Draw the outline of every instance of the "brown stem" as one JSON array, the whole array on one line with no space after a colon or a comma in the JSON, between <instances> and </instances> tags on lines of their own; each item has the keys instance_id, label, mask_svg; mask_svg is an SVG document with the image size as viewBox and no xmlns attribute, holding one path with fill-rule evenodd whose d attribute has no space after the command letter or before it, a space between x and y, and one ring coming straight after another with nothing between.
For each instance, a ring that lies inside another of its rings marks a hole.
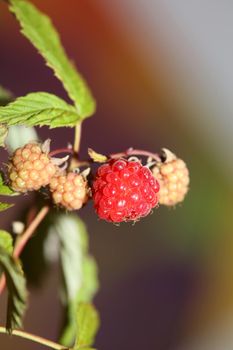
<instances>
[{"instance_id":1,"label":"brown stem","mask_svg":"<svg viewBox=\"0 0 233 350\"><path fill-rule=\"evenodd\" d=\"M113 154L110 155L110 158L114 158L126 157L134 155L140 155L148 157L150 157L155 160L155 161L160 162L161 160L158 154L156 153L152 153L148 151L141 150L130 148L129 149L123 152L121 152Z\"/></svg>"},{"instance_id":2,"label":"brown stem","mask_svg":"<svg viewBox=\"0 0 233 350\"><path fill-rule=\"evenodd\" d=\"M25 246L32 235L41 222L45 217L49 211L49 206L44 206L39 212L35 218L28 227L25 231L19 238L16 242L13 253L13 258L18 258L20 255ZM0 294L1 294L5 287L5 277L4 274L0 280Z\"/></svg>"},{"instance_id":3,"label":"brown stem","mask_svg":"<svg viewBox=\"0 0 233 350\"><path fill-rule=\"evenodd\" d=\"M13 336L22 337L20 338L26 339L39 344L42 345L46 346L55 350L70 350L65 347L59 344L49 340L33 334L19 330L13 330L12 333ZM7 334L7 331L5 327L0 327L0 333L5 334Z\"/></svg>"},{"instance_id":4,"label":"brown stem","mask_svg":"<svg viewBox=\"0 0 233 350\"><path fill-rule=\"evenodd\" d=\"M53 151L49 153L49 156L52 157L58 154L63 153L69 153L74 154L74 150L70 148L60 148L62 149L58 149Z\"/></svg>"}]
</instances>

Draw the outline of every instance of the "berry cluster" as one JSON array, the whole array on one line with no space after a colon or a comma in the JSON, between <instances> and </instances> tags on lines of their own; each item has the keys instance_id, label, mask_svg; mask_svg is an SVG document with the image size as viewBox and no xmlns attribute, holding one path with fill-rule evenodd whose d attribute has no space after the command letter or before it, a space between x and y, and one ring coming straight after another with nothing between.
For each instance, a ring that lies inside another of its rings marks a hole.
<instances>
[{"instance_id":1,"label":"berry cluster","mask_svg":"<svg viewBox=\"0 0 233 350\"><path fill-rule=\"evenodd\" d=\"M86 179L81 175L74 172L70 172L66 173L57 166L63 163L62 159L53 158L49 156L49 144L47 141L43 144L35 143L30 143L16 150L13 155L8 169L9 173L10 184L13 190L24 193L30 191L36 191L44 187L49 185L49 188L52 194L52 198L54 203L69 210L79 210L88 199L88 188Z\"/></svg>"},{"instance_id":2,"label":"berry cluster","mask_svg":"<svg viewBox=\"0 0 233 350\"><path fill-rule=\"evenodd\" d=\"M111 160L110 162L99 167L93 186L93 193L94 205L98 215L101 218L111 222L134 221L149 214L153 208L158 204L158 198L159 184L149 169L138 161L129 161L125 159L121 159L117 160Z\"/></svg>"},{"instance_id":3,"label":"berry cluster","mask_svg":"<svg viewBox=\"0 0 233 350\"><path fill-rule=\"evenodd\" d=\"M50 158L48 154L42 151L42 145L35 143L29 143L23 147L16 150L12 158L11 163L9 167L9 177L11 181L11 186L15 191L20 192L24 192L36 190L39 190L40 188L48 185L51 179L55 174L57 170L56 165L52 163Z\"/></svg>"},{"instance_id":4,"label":"berry cluster","mask_svg":"<svg viewBox=\"0 0 233 350\"><path fill-rule=\"evenodd\" d=\"M60 167L68 157L62 159L51 157L49 152L49 139L44 144L34 143L30 143L16 150L12 157L8 168L11 187L16 191L24 193L28 191L37 190L47 186L51 194L51 198L55 204L68 210L79 210L88 200L92 195L95 209L99 218L115 223L132 221L136 221L143 217L148 215L159 203L168 206L172 206L182 202L188 190L189 180L189 173L185 163L168 150L163 149L164 157L154 156L155 163L148 160L146 167L141 162L137 157L126 159L129 155L129 151L142 155L147 156L150 152L129 149L128 153L115 155L109 158L98 154L92 150L92 161L102 161L106 162L99 167L95 176L92 186L88 184L85 174L75 171L66 171ZM51 153L52 154L57 154L59 150ZM149 166L153 166L151 171Z\"/></svg>"},{"instance_id":5,"label":"berry cluster","mask_svg":"<svg viewBox=\"0 0 233 350\"><path fill-rule=\"evenodd\" d=\"M88 189L87 182L82 175L78 174L74 172L70 172L67 174L59 175L52 178L49 185L54 203L62 206L69 210L77 210L81 208L83 204L87 202L88 198Z\"/></svg>"}]
</instances>

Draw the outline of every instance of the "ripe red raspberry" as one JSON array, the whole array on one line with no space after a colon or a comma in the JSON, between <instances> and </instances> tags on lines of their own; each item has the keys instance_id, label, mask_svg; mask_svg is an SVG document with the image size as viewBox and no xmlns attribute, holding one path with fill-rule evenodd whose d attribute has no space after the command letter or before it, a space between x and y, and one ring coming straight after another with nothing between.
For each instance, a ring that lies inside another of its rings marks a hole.
<instances>
[{"instance_id":1,"label":"ripe red raspberry","mask_svg":"<svg viewBox=\"0 0 233 350\"><path fill-rule=\"evenodd\" d=\"M36 143L29 143L22 147L17 149L14 153L12 157L11 162L9 166L9 177L11 182L11 186L15 191L20 192L25 192L29 191L38 190L42 187L47 185L58 169L58 168L51 160L47 152L43 152L43 145Z\"/></svg>"},{"instance_id":2,"label":"ripe red raspberry","mask_svg":"<svg viewBox=\"0 0 233 350\"><path fill-rule=\"evenodd\" d=\"M131 161L124 159L116 159L118 160L113 160L99 167L96 177L93 184L93 192L94 206L99 217L104 220L112 222L134 221L149 214L152 208L156 206L158 202L158 198L157 194L159 190L159 183L157 182L148 168L144 166L138 161Z\"/></svg>"},{"instance_id":3,"label":"ripe red raspberry","mask_svg":"<svg viewBox=\"0 0 233 350\"><path fill-rule=\"evenodd\" d=\"M159 182L160 186L159 203L168 206L173 206L183 201L188 191L189 179L189 172L185 163L183 160L176 158L177 157L168 150L164 150L166 156L166 152L169 155L165 161L157 164L152 170L155 177Z\"/></svg>"},{"instance_id":4,"label":"ripe red raspberry","mask_svg":"<svg viewBox=\"0 0 233 350\"><path fill-rule=\"evenodd\" d=\"M68 210L77 210L81 208L83 204L87 202L88 198L88 188L86 179L80 174L73 172L68 172L70 173L57 176L53 177L50 182L49 186L52 193L52 197L55 204L62 206Z\"/></svg>"}]
</instances>

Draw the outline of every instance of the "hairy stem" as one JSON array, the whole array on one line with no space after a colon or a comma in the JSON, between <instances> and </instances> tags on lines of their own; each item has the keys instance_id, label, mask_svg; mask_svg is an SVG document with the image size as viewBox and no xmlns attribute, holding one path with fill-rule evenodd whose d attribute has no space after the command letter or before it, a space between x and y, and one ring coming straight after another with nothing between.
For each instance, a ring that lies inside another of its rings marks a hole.
<instances>
[{"instance_id":1,"label":"hairy stem","mask_svg":"<svg viewBox=\"0 0 233 350\"><path fill-rule=\"evenodd\" d=\"M28 333L23 331L17 330L13 330L12 333L12 335L23 338L48 347L57 350L66 350L68 349L59 344L41 337ZM4 334L8 334L6 328L4 327L0 327L0 333Z\"/></svg>"},{"instance_id":2,"label":"hairy stem","mask_svg":"<svg viewBox=\"0 0 233 350\"><path fill-rule=\"evenodd\" d=\"M13 253L13 258L18 258L30 238L36 229L47 214L49 211L49 206L44 206L39 212L32 222L30 224L23 234L22 234L16 242ZM1 294L5 287L5 277L4 274L0 280L0 294Z\"/></svg>"},{"instance_id":3,"label":"hairy stem","mask_svg":"<svg viewBox=\"0 0 233 350\"><path fill-rule=\"evenodd\" d=\"M82 124L81 122L77 124L75 128L75 132L73 148L74 153L73 157L71 161L70 168L71 170L79 166L78 155L79 152L81 139Z\"/></svg>"},{"instance_id":4,"label":"hairy stem","mask_svg":"<svg viewBox=\"0 0 233 350\"><path fill-rule=\"evenodd\" d=\"M62 149L58 149L53 151L49 153L49 156L52 157L58 154L63 153L69 153L73 154L74 152L75 151L71 148L60 148Z\"/></svg>"},{"instance_id":5,"label":"hairy stem","mask_svg":"<svg viewBox=\"0 0 233 350\"><path fill-rule=\"evenodd\" d=\"M123 152L112 154L111 153L110 158L115 158L126 157L135 155L140 155L148 157L150 157L155 160L155 161L160 162L161 160L158 154L156 153L152 153L148 151L141 150L130 148L129 149Z\"/></svg>"},{"instance_id":6,"label":"hairy stem","mask_svg":"<svg viewBox=\"0 0 233 350\"><path fill-rule=\"evenodd\" d=\"M22 235L21 235L14 248L13 255L13 257L18 258L26 244L34 232L41 222L45 217L49 211L49 206L44 206L39 212L35 218L28 227Z\"/></svg>"},{"instance_id":7,"label":"hairy stem","mask_svg":"<svg viewBox=\"0 0 233 350\"><path fill-rule=\"evenodd\" d=\"M73 147L75 153L78 153L80 148L81 136L81 132L82 126L81 122L77 124L75 128L74 146Z\"/></svg>"}]
</instances>

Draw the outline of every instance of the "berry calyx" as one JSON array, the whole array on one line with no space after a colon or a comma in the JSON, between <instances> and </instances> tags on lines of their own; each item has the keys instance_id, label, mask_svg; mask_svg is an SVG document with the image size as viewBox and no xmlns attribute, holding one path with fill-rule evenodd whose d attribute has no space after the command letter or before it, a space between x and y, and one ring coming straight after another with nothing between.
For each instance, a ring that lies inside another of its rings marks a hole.
<instances>
[{"instance_id":1,"label":"berry calyx","mask_svg":"<svg viewBox=\"0 0 233 350\"><path fill-rule=\"evenodd\" d=\"M49 185L52 196L54 203L65 208L70 211L79 209L87 202L89 190L88 191L87 181L82 175L74 172L69 172L69 173L56 176L52 178Z\"/></svg>"},{"instance_id":2,"label":"berry calyx","mask_svg":"<svg viewBox=\"0 0 233 350\"><path fill-rule=\"evenodd\" d=\"M93 194L94 206L99 217L107 221L112 222L135 221L142 217L148 215L158 202L159 183L153 176L151 172L147 167L142 165L140 161L132 161L121 158L119 159L113 159L99 167L94 181L92 190Z\"/></svg>"},{"instance_id":3,"label":"berry calyx","mask_svg":"<svg viewBox=\"0 0 233 350\"><path fill-rule=\"evenodd\" d=\"M29 143L22 147L17 149L14 153L8 168L10 183L11 188L18 192L25 192L29 191L38 190L42 187L48 185L51 179L59 168L52 162L52 160L46 151L44 151L45 147L39 143L33 142L34 143Z\"/></svg>"},{"instance_id":4,"label":"berry calyx","mask_svg":"<svg viewBox=\"0 0 233 350\"><path fill-rule=\"evenodd\" d=\"M159 199L159 203L168 206L173 206L183 201L188 191L190 179L189 178L189 172L185 163L183 160L178 158L172 153L168 150L164 149L165 160L158 163L153 167L152 172L155 177L159 182L160 186Z\"/></svg>"}]
</instances>

